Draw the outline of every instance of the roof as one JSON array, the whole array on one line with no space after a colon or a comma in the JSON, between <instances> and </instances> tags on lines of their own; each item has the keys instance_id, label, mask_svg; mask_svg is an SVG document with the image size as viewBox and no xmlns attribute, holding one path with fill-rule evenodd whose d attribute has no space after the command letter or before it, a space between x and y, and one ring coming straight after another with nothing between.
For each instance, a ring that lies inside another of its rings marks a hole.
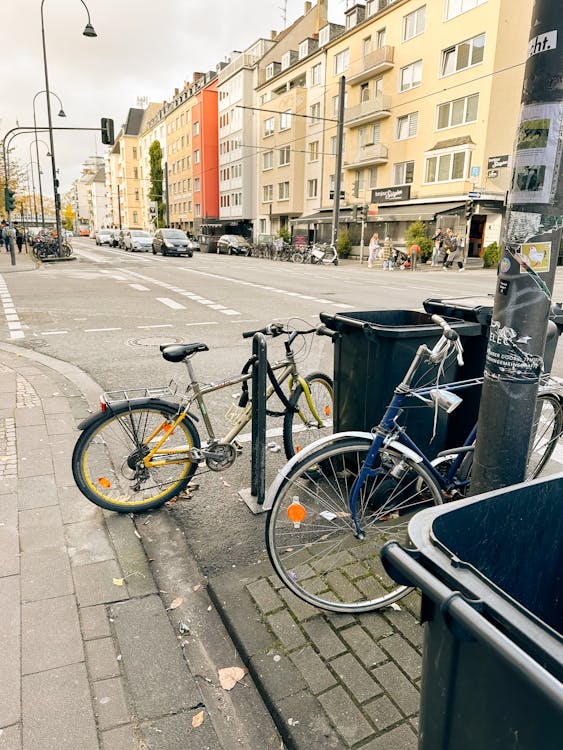
<instances>
[{"instance_id":1,"label":"roof","mask_svg":"<svg viewBox=\"0 0 563 750\"><path fill-rule=\"evenodd\" d=\"M469 135L461 136L437 142L429 151L440 150L449 148L453 148L461 145L470 144L474 145L473 141Z\"/></svg>"},{"instance_id":2,"label":"roof","mask_svg":"<svg viewBox=\"0 0 563 750\"><path fill-rule=\"evenodd\" d=\"M128 114L126 122L123 129L125 135L140 135L145 110L140 108L130 108Z\"/></svg>"}]
</instances>

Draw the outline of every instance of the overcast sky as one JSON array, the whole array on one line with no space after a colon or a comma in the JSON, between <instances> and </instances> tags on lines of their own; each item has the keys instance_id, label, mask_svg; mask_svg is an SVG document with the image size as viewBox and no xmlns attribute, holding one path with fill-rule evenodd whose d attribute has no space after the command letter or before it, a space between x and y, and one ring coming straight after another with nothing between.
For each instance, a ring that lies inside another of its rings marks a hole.
<instances>
[{"instance_id":1,"label":"overcast sky","mask_svg":"<svg viewBox=\"0 0 563 750\"><path fill-rule=\"evenodd\" d=\"M175 88L191 80L193 72L211 70L233 50L242 50L260 37L269 37L270 30L283 30L283 6L287 4L287 26L303 14L304 0L150 0L86 0L97 38L86 38L82 33L88 18L81 0L45 0L44 11L49 87L61 98L67 118L58 118L58 102L52 97L54 125L73 127L98 127L101 115L114 118L116 131L124 121L129 107L136 107L138 96L159 102L171 97ZM15 125L33 125L33 96L45 88L41 35L41 0L2 0L2 51L0 59L0 138ZM86 156L105 153L99 133L55 132L55 151L62 193L79 174ZM15 154L24 165L36 154L29 155L32 136L22 135L14 139ZM40 146L44 192L52 195L49 160L45 156L47 148ZM329 19L334 22L342 22L346 0L329 0ZM37 125L47 125L46 99L44 94L36 98ZM40 137L48 143L46 133Z\"/></svg>"}]
</instances>

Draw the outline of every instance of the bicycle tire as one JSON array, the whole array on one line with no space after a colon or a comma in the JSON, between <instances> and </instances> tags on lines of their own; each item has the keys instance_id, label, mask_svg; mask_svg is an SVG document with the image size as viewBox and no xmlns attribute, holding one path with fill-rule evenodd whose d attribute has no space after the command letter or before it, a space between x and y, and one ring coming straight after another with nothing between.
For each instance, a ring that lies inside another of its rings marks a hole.
<instances>
[{"instance_id":1,"label":"bicycle tire","mask_svg":"<svg viewBox=\"0 0 563 750\"><path fill-rule=\"evenodd\" d=\"M407 524L412 515L423 507L441 504L443 499L439 486L420 464L391 449L384 448L377 457L379 472L364 482L357 509L357 517L364 535L363 540L357 536L348 505L351 487L363 463L372 440L369 434L364 436L341 433L298 456L282 471L275 484L273 503L268 513L266 524L266 546L273 567L282 581L297 597L321 609L341 613L358 613L380 609L398 600L411 589L406 586L398 586L385 572L379 554L382 545L391 538L405 544Z\"/></svg>"},{"instance_id":2,"label":"bicycle tire","mask_svg":"<svg viewBox=\"0 0 563 750\"><path fill-rule=\"evenodd\" d=\"M302 386L298 383L289 400L291 408L297 408L299 412L286 411L283 426L283 441L285 454L288 459L308 445L331 432L332 428L334 388L331 378L321 372L314 372L304 377L308 384L313 404L318 415L323 420L323 425L319 427L317 421L312 415ZM294 433L298 439L294 440Z\"/></svg>"},{"instance_id":3,"label":"bicycle tire","mask_svg":"<svg viewBox=\"0 0 563 750\"><path fill-rule=\"evenodd\" d=\"M537 398L538 406L532 430L531 444L526 473L526 479L535 478L542 474L553 454L563 430L563 409L561 401L557 395L552 393L540 393Z\"/></svg>"},{"instance_id":4,"label":"bicycle tire","mask_svg":"<svg viewBox=\"0 0 563 750\"><path fill-rule=\"evenodd\" d=\"M294 251L291 256L291 261L294 263L299 264L303 264L304 260L304 253L303 253L299 251Z\"/></svg>"},{"instance_id":5,"label":"bicycle tire","mask_svg":"<svg viewBox=\"0 0 563 750\"><path fill-rule=\"evenodd\" d=\"M82 493L93 503L105 509L123 513L127 512L140 513L160 506L183 490L197 469L197 465L189 459L188 451L193 447L200 448L200 437L189 417L185 417L169 436L163 446L163 450L187 446L185 460L168 463L161 467L145 468L139 460L141 452L149 450L141 440L156 429L159 424L176 416L178 412L176 405L154 399L148 399L140 403L123 405L106 412L102 418L95 420L82 432L75 445L72 457L72 469L75 482Z\"/></svg>"}]
</instances>

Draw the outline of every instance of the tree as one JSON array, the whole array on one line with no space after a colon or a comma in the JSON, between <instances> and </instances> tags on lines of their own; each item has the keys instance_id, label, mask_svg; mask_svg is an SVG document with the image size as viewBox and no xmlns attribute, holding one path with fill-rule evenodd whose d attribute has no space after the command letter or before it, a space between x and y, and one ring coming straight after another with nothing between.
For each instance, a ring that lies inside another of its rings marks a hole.
<instances>
[{"instance_id":1,"label":"tree","mask_svg":"<svg viewBox=\"0 0 563 750\"><path fill-rule=\"evenodd\" d=\"M157 202L158 209L157 213L158 217L157 226L161 227L165 226L164 216L165 208L165 204L163 200L163 180L162 157L162 149L159 141L155 140L151 145L149 149L150 171L150 181L149 200Z\"/></svg>"},{"instance_id":2,"label":"tree","mask_svg":"<svg viewBox=\"0 0 563 750\"><path fill-rule=\"evenodd\" d=\"M75 223L74 225L76 214L71 204L67 203L64 208L62 217L63 227L68 230L74 230Z\"/></svg>"},{"instance_id":3,"label":"tree","mask_svg":"<svg viewBox=\"0 0 563 750\"><path fill-rule=\"evenodd\" d=\"M421 249L420 258L425 261L432 255L432 241L428 238L426 233L427 229L426 224L421 221L415 221L409 225L405 238L407 251L413 244L419 245Z\"/></svg>"}]
</instances>

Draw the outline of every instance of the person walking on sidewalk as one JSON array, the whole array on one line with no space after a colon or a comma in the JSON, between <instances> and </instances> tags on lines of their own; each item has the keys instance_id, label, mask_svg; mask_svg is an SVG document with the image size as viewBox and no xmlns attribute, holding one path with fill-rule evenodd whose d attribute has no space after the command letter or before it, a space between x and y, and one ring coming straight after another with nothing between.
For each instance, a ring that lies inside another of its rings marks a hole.
<instances>
[{"instance_id":1,"label":"person walking on sidewalk","mask_svg":"<svg viewBox=\"0 0 563 750\"><path fill-rule=\"evenodd\" d=\"M442 252L444 237L441 228L438 228L432 239L434 243L432 254L431 262L431 266L437 267L442 260L441 256Z\"/></svg>"},{"instance_id":2,"label":"person walking on sidewalk","mask_svg":"<svg viewBox=\"0 0 563 750\"><path fill-rule=\"evenodd\" d=\"M378 233L373 233L368 246L369 250L368 263L368 268L372 268L374 260L378 257L378 254L380 249Z\"/></svg>"},{"instance_id":3,"label":"person walking on sidewalk","mask_svg":"<svg viewBox=\"0 0 563 750\"><path fill-rule=\"evenodd\" d=\"M418 260L420 256L421 249L419 245L415 243L409 247L409 251L410 269L414 271L416 269Z\"/></svg>"},{"instance_id":4,"label":"person walking on sidewalk","mask_svg":"<svg viewBox=\"0 0 563 750\"><path fill-rule=\"evenodd\" d=\"M3 242L5 246L7 252L10 252L10 229L8 225L4 219L0 224L0 243Z\"/></svg>"},{"instance_id":5,"label":"person walking on sidewalk","mask_svg":"<svg viewBox=\"0 0 563 750\"><path fill-rule=\"evenodd\" d=\"M463 262L463 253L461 248L459 245L457 236L449 229L448 232L449 254L445 265L448 268L452 267L453 263L457 261L458 267L458 271L464 271Z\"/></svg>"},{"instance_id":6,"label":"person walking on sidewalk","mask_svg":"<svg viewBox=\"0 0 563 750\"><path fill-rule=\"evenodd\" d=\"M18 249L18 253L21 253L24 240L24 232L22 228L19 226L16 230L16 242Z\"/></svg>"},{"instance_id":7,"label":"person walking on sidewalk","mask_svg":"<svg viewBox=\"0 0 563 750\"><path fill-rule=\"evenodd\" d=\"M391 240L389 236L386 236L384 240L383 247L383 270L393 271L393 248Z\"/></svg>"}]
</instances>

